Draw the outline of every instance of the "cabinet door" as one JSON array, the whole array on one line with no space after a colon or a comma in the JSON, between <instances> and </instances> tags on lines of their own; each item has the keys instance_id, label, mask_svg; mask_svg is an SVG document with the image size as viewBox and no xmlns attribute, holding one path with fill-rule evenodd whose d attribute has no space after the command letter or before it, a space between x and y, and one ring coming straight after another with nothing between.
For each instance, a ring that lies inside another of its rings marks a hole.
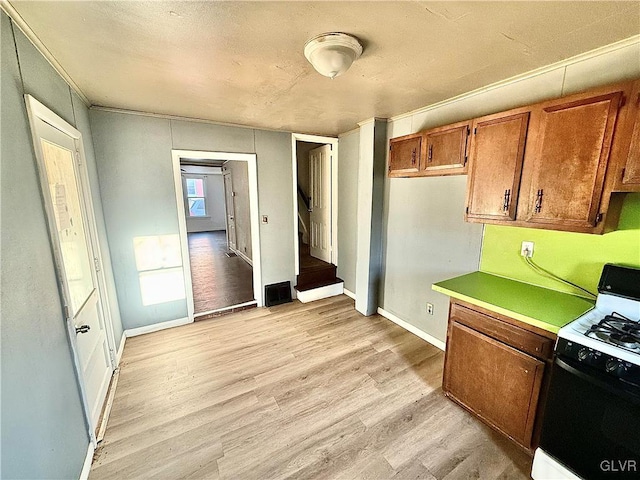
<instances>
[{"instance_id":1,"label":"cabinet door","mask_svg":"<svg viewBox=\"0 0 640 480\"><path fill-rule=\"evenodd\" d=\"M425 132L426 150L426 157L421 165L421 170L424 170L424 174L431 175L439 175L462 174L466 173L467 153L467 144L470 128L470 123L466 122L462 124L455 124L430 130Z\"/></svg>"},{"instance_id":2,"label":"cabinet door","mask_svg":"<svg viewBox=\"0 0 640 480\"><path fill-rule=\"evenodd\" d=\"M597 222L612 138L622 92L614 92L593 97L582 95L544 103L540 106L538 127L534 130L535 140L532 155L526 154L525 161L533 164L527 221L567 227L593 227Z\"/></svg>"},{"instance_id":3,"label":"cabinet door","mask_svg":"<svg viewBox=\"0 0 640 480\"><path fill-rule=\"evenodd\" d=\"M467 219L503 219L509 221L515 220L528 122L529 112L512 114L508 113L489 116L474 121L471 141L467 208Z\"/></svg>"},{"instance_id":4,"label":"cabinet door","mask_svg":"<svg viewBox=\"0 0 640 480\"><path fill-rule=\"evenodd\" d=\"M456 322L452 321L450 325L444 375L443 388L449 395L475 413L484 420L525 447L530 449L537 405L545 363Z\"/></svg>"},{"instance_id":5,"label":"cabinet door","mask_svg":"<svg viewBox=\"0 0 640 480\"><path fill-rule=\"evenodd\" d=\"M636 81L634 87L630 100L633 114L633 128L631 134L631 141L629 149L622 182L626 186L640 186L640 81Z\"/></svg>"},{"instance_id":6,"label":"cabinet door","mask_svg":"<svg viewBox=\"0 0 640 480\"><path fill-rule=\"evenodd\" d=\"M413 134L402 137L395 138L390 140L389 171L389 176L405 176L412 173L418 173L420 164L422 143L422 134Z\"/></svg>"}]
</instances>

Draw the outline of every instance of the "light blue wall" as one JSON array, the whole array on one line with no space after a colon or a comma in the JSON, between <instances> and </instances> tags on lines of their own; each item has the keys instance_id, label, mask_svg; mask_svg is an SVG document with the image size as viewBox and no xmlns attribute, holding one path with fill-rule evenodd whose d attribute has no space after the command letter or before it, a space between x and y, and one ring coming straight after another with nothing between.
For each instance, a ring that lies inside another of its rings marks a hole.
<instances>
[{"instance_id":1,"label":"light blue wall","mask_svg":"<svg viewBox=\"0 0 640 480\"><path fill-rule=\"evenodd\" d=\"M359 146L360 140L359 129L339 138L338 184L338 276L344 280L344 288L353 293L356 293L356 264L358 228L357 219Z\"/></svg>"},{"instance_id":2,"label":"light blue wall","mask_svg":"<svg viewBox=\"0 0 640 480\"><path fill-rule=\"evenodd\" d=\"M133 238L137 236L175 234L179 233L171 154L171 149L249 153L256 153L258 162L259 214L269 216L269 223L260 225L263 285L287 280L294 284L293 215L291 147L291 134L256 130L248 128L223 126L194 121L174 120L91 109L90 115L96 154L98 161L98 173L122 320L125 330L185 317L187 313L185 300L162 303L151 306L142 306L138 276L133 249Z\"/></svg>"},{"instance_id":3,"label":"light blue wall","mask_svg":"<svg viewBox=\"0 0 640 480\"><path fill-rule=\"evenodd\" d=\"M107 233L111 254L119 305L124 330L180 318L187 317L186 299L147 306L143 306L135 258L133 241L134 237L178 234L177 213L171 155L171 130L169 120L165 119L91 111L90 115Z\"/></svg>"},{"instance_id":4,"label":"light blue wall","mask_svg":"<svg viewBox=\"0 0 640 480\"><path fill-rule=\"evenodd\" d=\"M71 95L71 90L17 28L12 28L9 18L1 12L1 57L1 207L0 252L2 259L0 272L1 336L1 404L0 421L2 450L0 478L79 478L89 441L76 380L56 278L23 94L28 92L83 132L99 228L102 232L99 192L94 188L97 184L86 107ZM102 250L108 252L107 245L102 245Z\"/></svg>"}]
</instances>

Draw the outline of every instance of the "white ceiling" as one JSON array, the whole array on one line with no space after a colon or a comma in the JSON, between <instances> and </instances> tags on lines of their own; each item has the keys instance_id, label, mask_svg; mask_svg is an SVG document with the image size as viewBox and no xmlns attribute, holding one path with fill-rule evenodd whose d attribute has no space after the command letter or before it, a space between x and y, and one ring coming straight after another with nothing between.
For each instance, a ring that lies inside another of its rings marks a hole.
<instances>
[{"instance_id":1,"label":"white ceiling","mask_svg":"<svg viewBox=\"0 0 640 480\"><path fill-rule=\"evenodd\" d=\"M333 135L350 130L360 121L373 117L387 117L410 111L640 33L640 2L178 2L122 2L104 1L60 2L12 1L13 6L94 105L189 117L299 132ZM334 80L319 76L303 56L303 46L310 37L329 31L347 32L360 38L366 50L347 73Z\"/></svg>"}]
</instances>

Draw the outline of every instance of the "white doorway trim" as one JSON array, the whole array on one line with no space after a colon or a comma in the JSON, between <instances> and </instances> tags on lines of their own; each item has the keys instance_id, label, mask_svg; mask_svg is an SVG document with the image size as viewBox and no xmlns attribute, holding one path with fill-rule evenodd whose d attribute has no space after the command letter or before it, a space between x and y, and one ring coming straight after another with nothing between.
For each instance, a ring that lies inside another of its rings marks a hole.
<instances>
[{"instance_id":1,"label":"white doorway trim","mask_svg":"<svg viewBox=\"0 0 640 480\"><path fill-rule=\"evenodd\" d=\"M180 165L181 158L201 160L216 160L245 161L248 165L249 195L251 228L254 297L258 307L264 306L263 295L260 241L260 226L258 204L257 159L256 154L204 151L180 150L172 149L172 158L176 199L178 214L179 231L182 255L184 280L187 297L187 310L189 321L194 322L194 308L193 289L189 256L186 222Z\"/></svg>"},{"instance_id":2,"label":"white doorway trim","mask_svg":"<svg viewBox=\"0 0 640 480\"><path fill-rule=\"evenodd\" d=\"M95 217L94 208L86 162L85 151L81 132L53 112L28 93L24 96L29 119L39 178L42 185L46 185L46 178L44 170L44 160L36 132L38 132L38 121L44 122L75 140L78 158L77 179L80 188L86 221L87 233L92 240L92 252L98 260L96 271L96 285L101 299L99 303L105 327L111 373L117 368L117 346L114 335L107 283L104 268L104 258L102 254ZM90 448L98 446L95 433L97 426L92 419L91 411L76 341L76 334L74 325L67 321L67 332L69 337L75 372L79 387L87 427L90 440ZM55 223L55 217L48 204L44 199L44 194L41 190L44 206L49 226ZM59 276L60 261L59 254L56 250L56 246L52 243L57 272ZM61 290L61 298L64 303L64 297L69 295ZM58 281L60 289L64 290L64 286Z\"/></svg>"},{"instance_id":3,"label":"white doorway trim","mask_svg":"<svg viewBox=\"0 0 640 480\"><path fill-rule=\"evenodd\" d=\"M331 263L338 266L338 146L339 138L304 134L292 133L292 157L293 219L295 275L298 275L300 271L299 258L298 231L298 200L297 177L297 141L301 141L322 144L330 144L332 148L331 163L331 185L332 189L331 200Z\"/></svg>"}]
</instances>

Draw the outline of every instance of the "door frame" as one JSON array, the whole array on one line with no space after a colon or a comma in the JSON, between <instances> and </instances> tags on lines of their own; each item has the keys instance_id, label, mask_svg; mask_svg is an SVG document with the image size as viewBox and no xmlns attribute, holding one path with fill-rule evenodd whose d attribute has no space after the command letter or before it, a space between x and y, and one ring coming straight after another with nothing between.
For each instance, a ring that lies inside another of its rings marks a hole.
<instances>
[{"instance_id":1,"label":"door frame","mask_svg":"<svg viewBox=\"0 0 640 480\"><path fill-rule=\"evenodd\" d=\"M322 144L331 144L331 264L338 266L338 157L339 139L334 137L329 137L314 135L292 133L292 166L293 222L295 275L299 275L300 269L299 258L298 229L298 201L297 178L297 141L301 141Z\"/></svg>"},{"instance_id":2,"label":"door frame","mask_svg":"<svg viewBox=\"0 0 640 480\"><path fill-rule=\"evenodd\" d=\"M38 140L38 121L42 121L72 138L76 144L77 164L77 181L80 188L80 193L86 219L87 236L91 239L93 253L97 258L101 268L95 272L96 276L98 293L101 299L100 304L106 332L107 345L109 350L109 360L112 375L117 367L117 360L116 356L117 348L113 328L109 297L104 269L104 258L102 254L95 217L93 201L87 167L82 133L29 94L24 95L30 125L37 170L40 183L40 189L41 200L45 211L50 242L55 263L58 287L62 304L66 304L69 294L60 274L64 269L62 262L61 253L51 237L55 222L55 214L46 198L43 187L48 181L46 175L42 148ZM91 416L91 408L88 401L85 384L77 348L75 328L70 319L65 318L76 378L78 382L85 419L91 443L95 449L97 442L95 434L97 425L93 423Z\"/></svg>"},{"instance_id":3,"label":"door frame","mask_svg":"<svg viewBox=\"0 0 640 480\"><path fill-rule=\"evenodd\" d=\"M236 254L238 253L236 248L237 246L237 233L234 243L234 249L231 248L229 230L229 203L227 197L226 186L227 176L232 183L232 174L229 172L222 172L223 182L224 195L225 199L225 223L226 227L227 247L229 250L233 250ZM234 229L234 233L236 233L235 226L235 202L233 205ZM233 185L231 182L232 194L233 192Z\"/></svg>"},{"instance_id":4,"label":"door frame","mask_svg":"<svg viewBox=\"0 0 640 480\"><path fill-rule=\"evenodd\" d=\"M248 169L249 193L253 272L253 283L254 297L258 308L264 305L263 296L260 239L260 226L258 204L257 159L257 154L171 149L174 178L174 184L178 214L179 233L182 257L184 281L187 297L187 314L190 322L194 322L195 312L189 254L183 191L182 186L182 173L180 169L180 159L185 158L196 160L212 160L243 161L247 162Z\"/></svg>"}]
</instances>

